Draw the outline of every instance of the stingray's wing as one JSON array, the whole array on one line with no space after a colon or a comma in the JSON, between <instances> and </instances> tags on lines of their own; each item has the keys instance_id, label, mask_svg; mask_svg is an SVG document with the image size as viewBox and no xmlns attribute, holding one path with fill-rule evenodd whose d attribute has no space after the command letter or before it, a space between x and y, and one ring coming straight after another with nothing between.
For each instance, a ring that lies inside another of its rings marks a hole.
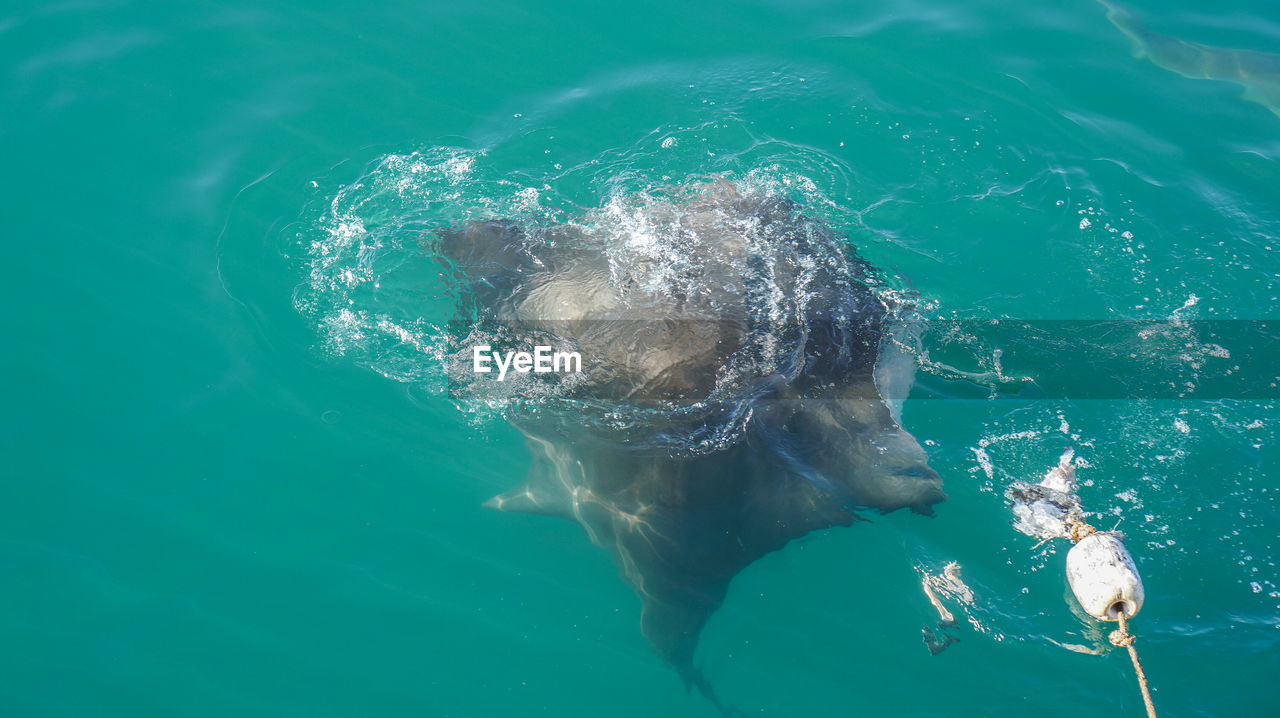
<instances>
[{"instance_id":1,"label":"stingray's wing","mask_svg":"<svg viewBox=\"0 0 1280 718\"><path fill-rule=\"evenodd\" d=\"M435 233L438 253L465 280L479 280L509 273L522 274L550 270L566 259L581 255L580 246L584 236L583 227L571 224L548 226L526 226L511 220L485 220L468 222L460 226L440 230Z\"/></svg>"},{"instance_id":2,"label":"stingray's wing","mask_svg":"<svg viewBox=\"0 0 1280 718\"><path fill-rule=\"evenodd\" d=\"M517 271L532 261L525 232L517 223L506 221L474 221L460 227L443 230L437 233L440 256L451 262L456 270L467 279L477 279L505 271Z\"/></svg>"}]
</instances>

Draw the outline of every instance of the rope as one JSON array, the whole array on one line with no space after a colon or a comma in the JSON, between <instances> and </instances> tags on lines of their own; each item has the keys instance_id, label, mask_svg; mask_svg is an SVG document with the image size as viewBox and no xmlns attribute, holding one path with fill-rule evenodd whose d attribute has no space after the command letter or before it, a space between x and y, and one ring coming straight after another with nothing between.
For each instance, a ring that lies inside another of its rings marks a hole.
<instances>
[{"instance_id":1,"label":"rope","mask_svg":"<svg viewBox=\"0 0 1280 718\"><path fill-rule=\"evenodd\" d=\"M1073 521L1068 525L1069 537L1073 544L1079 542L1085 538L1097 532L1097 529L1090 524L1079 521Z\"/></svg>"},{"instance_id":2,"label":"rope","mask_svg":"<svg viewBox=\"0 0 1280 718\"><path fill-rule=\"evenodd\" d=\"M1155 708L1150 693L1146 677L1134 646L1135 636L1128 632L1126 614L1122 610L1119 614L1119 629L1112 632L1109 637L1111 644L1116 647L1122 647L1127 649L1135 670L1148 718L1157 718Z\"/></svg>"}]
</instances>

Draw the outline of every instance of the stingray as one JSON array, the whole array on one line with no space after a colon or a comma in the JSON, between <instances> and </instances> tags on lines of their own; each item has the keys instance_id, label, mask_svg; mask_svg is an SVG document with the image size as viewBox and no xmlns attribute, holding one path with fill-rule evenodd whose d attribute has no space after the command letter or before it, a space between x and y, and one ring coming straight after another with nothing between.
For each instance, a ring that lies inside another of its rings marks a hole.
<instances>
[{"instance_id":1,"label":"stingray","mask_svg":"<svg viewBox=\"0 0 1280 718\"><path fill-rule=\"evenodd\" d=\"M1113 24L1133 41L1135 54L1148 59L1157 66L1188 78L1231 82L1244 87L1243 99L1262 105L1280 118L1280 55L1262 52L1204 45L1156 33L1141 25L1130 12L1105 0L1098 0L1107 10L1107 17Z\"/></svg>"},{"instance_id":2,"label":"stingray","mask_svg":"<svg viewBox=\"0 0 1280 718\"><path fill-rule=\"evenodd\" d=\"M533 460L524 484L487 502L495 509L560 517L578 523L594 543L607 550L642 603L641 630L653 648L686 681L727 712L693 660L699 634L722 601L734 576L759 558L810 532L865 520L864 513L908 509L927 516L945 496L920 444L900 426L896 407L914 364L898 347L904 336L899 303L881 297L875 272L842 237L783 197L719 180L695 184L626 208L613 203L566 224L539 226L501 219L474 222L437 233L437 251L460 286L460 331L470 331L469 342L570 347L582 355L581 371L570 375L527 375L508 416L525 437ZM475 395L498 389L494 374L475 374L465 361L457 366L457 382Z\"/></svg>"}]
</instances>

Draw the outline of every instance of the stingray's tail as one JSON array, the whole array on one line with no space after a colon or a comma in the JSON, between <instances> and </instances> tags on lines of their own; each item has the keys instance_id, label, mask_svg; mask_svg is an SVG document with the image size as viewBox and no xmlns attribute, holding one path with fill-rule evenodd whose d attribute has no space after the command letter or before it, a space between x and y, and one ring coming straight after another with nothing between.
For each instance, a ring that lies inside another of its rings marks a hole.
<instances>
[{"instance_id":1,"label":"stingray's tail","mask_svg":"<svg viewBox=\"0 0 1280 718\"><path fill-rule=\"evenodd\" d=\"M686 690L695 688L718 709L725 718L746 718L747 714L740 710L723 702L719 699L710 683L708 682L700 669L694 667L690 663L685 665L676 667L680 675L685 680Z\"/></svg>"},{"instance_id":2,"label":"stingray's tail","mask_svg":"<svg viewBox=\"0 0 1280 718\"><path fill-rule=\"evenodd\" d=\"M694 657L699 635L709 616L724 598L727 582L711 581L705 584L683 587L660 594L640 591L644 600L641 618L641 628L647 640L667 665L674 669L683 680L687 691L695 688L718 709L725 718L745 718L746 714L721 701L701 670L694 665Z\"/></svg>"}]
</instances>

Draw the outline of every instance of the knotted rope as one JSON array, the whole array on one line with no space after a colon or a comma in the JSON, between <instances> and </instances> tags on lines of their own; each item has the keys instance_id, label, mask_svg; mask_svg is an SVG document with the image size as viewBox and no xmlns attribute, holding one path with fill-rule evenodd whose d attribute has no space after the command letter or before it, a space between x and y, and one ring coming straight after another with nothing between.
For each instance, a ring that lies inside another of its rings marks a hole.
<instances>
[{"instance_id":1,"label":"knotted rope","mask_svg":"<svg viewBox=\"0 0 1280 718\"><path fill-rule=\"evenodd\" d=\"M1078 543L1085 538L1092 534L1097 533L1097 529L1091 525L1082 521L1074 521L1068 524L1069 538L1073 544Z\"/></svg>"},{"instance_id":2,"label":"knotted rope","mask_svg":"<svg viewBox=\"0 0 1280 718\"><path fill-rule=\"evenodd\" d=\"M1145 674L1134 646L1135 636L1128 632L1126 614L1122 610L1118 615L1119 628L1111 632L1109 639L1113 646L1127 649L1135 670L1148 718L1156 718L1156 713Z\"/></svg>"}]
</instances>

